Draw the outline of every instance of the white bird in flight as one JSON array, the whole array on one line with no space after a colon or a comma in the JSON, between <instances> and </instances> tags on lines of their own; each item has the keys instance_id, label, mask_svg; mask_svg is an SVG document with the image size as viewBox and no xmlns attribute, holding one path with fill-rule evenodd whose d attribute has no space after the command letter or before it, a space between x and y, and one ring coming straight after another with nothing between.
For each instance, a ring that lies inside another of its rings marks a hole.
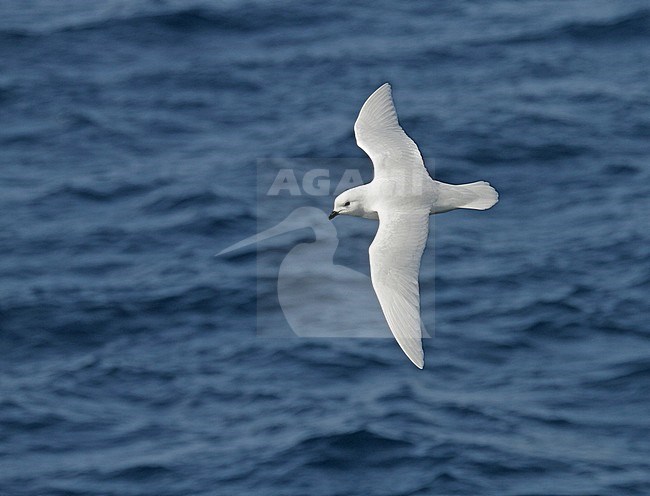
<instances>
[{"instance_id":1,"label":"white bird in flight","mask_svg":"<svg viewBox=\"0 0 650 496\"><path fill-rule=\"evenodd\" d=\"M485 181L459 185L446 184L432 179L426 169L418 147L400 127L392 98L390 84L385 83L372 94L363 105L354 126L357 145L371 158L375 175L371 182L345 191L336 198L330 219L343 214L379 220L377 233L369 249L369 254L372 284L389 327L401 348L411 361L421 370L424 366L418 277L421 259L427 241L430 215L457 209L487 210L498 202L498 193Z\"/></svg>"}]
</instances>

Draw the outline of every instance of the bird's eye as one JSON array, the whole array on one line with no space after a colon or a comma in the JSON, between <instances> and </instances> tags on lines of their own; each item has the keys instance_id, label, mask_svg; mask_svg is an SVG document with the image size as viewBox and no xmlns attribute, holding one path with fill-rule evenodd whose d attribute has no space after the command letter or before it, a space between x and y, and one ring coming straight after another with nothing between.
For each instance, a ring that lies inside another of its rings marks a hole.
<instances>
[{"instance_id":1,"label":"bird's eye","mask_svg":"<svg viewBox=\"0 0 650 496\"><path fill-rule=\"evenodd\" d=\"M345 203L344 206L349 206L350 204L349 200L348 202Z\"/></svg>"}]
</instances>

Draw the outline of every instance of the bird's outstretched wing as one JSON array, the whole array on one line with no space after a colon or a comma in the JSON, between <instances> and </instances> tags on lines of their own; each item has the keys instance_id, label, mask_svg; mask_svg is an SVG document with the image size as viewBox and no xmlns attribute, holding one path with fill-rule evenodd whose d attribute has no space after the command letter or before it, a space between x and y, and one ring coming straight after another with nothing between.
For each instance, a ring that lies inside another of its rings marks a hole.
<instances>
[{"instance_id":1,"label":"bird's outstretched wing","mask_svg":"<svg viewBox=\"0 0 650 496\"><path fill-rule=\"evenodd\" d=\"M375 172L375 177L400 177L406 175L427 173L421 154L416 144L404 131L399 124L392 97L391 87L389 83L385 83L368 98L362 107L354 126L355 135L358 146L365 151L372 160Z\"/></svg>"},{"instance_id":2,"label":"bird's outstretched wing","mask_svg":"<svg viewBox=\"0 0 650 496\"><path fill-rule=\"evenodd\" d=\"M427 241L429 221L429 210L405 212L383 210L379 212L379 228L369 251L372 283L389 326L399 345L413 363L419 368L424 368L424 359L421 339L422 335L420 321L420 302L418 278L421 258Z\"/></svg>"}]
</instances>

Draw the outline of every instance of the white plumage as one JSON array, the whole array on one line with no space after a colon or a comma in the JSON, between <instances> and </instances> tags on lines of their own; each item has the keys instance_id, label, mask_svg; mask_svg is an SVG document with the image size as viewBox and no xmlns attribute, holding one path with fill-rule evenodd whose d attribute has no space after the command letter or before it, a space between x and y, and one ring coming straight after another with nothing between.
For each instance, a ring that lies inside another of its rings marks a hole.
<instances>
[{"instance_id":1,"label":"white plumage","mask_svg":"<svg viewBox=\"0 0 650 496\"><path fill-rule=\"evenodd\" d=\"M408 136L399 124L392 98L390 85L386 83L374 92L363 105L354 127L357 143L371 158L374 169L374 177L372 182L346 191L336 198L330 219L340 214L345 214L379 220L379 228L369 250L372 284L387 322L400 347L417 367L423 368L424 364L418 278L421 258L427 241L429 215L461 208L480 210L488 209L498 201L498 193L486 182L482 181L460 185L452 185L433 180L428 174L418 147Z\"/></svg>"}]
</instances>

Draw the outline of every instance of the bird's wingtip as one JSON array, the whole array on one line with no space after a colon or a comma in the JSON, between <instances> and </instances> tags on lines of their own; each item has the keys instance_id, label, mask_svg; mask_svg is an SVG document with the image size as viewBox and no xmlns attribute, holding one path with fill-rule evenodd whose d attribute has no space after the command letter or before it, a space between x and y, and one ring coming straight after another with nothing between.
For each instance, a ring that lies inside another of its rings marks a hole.
<instances>
[{"instance_id":1,"label":"bird's wingtip","mask_svg":"<svg viewBox=\"0 0 650 496\"><path fill-rule=\"evenodd\" d=\"M392 86L390 82L385 82L379 87L377 91L386 90L391 93L392 93Z\"/></svg>"},{"instance_id":2,"label":"bird's wingtip","mask_svg":"<svg viewBox=\"0 0 650 496\"><path fill-rule=\"evenodd\" d=\"M423 354L419 354L414 356L411 354L405 352L410 361L419 369L422 370L424 367L424 356Z\"/></svg>"},{"instance_id":3,"label":"bird's wingtip","mask_svg":"<svg viewBox=\"0 0 650 496\"><path fill-rule=\"evenodd\" d=\"M389 82L385 82L379 86L373 93L371 96L387 91L392 94L392 86Z\"/></svg>"}]
</instances>

